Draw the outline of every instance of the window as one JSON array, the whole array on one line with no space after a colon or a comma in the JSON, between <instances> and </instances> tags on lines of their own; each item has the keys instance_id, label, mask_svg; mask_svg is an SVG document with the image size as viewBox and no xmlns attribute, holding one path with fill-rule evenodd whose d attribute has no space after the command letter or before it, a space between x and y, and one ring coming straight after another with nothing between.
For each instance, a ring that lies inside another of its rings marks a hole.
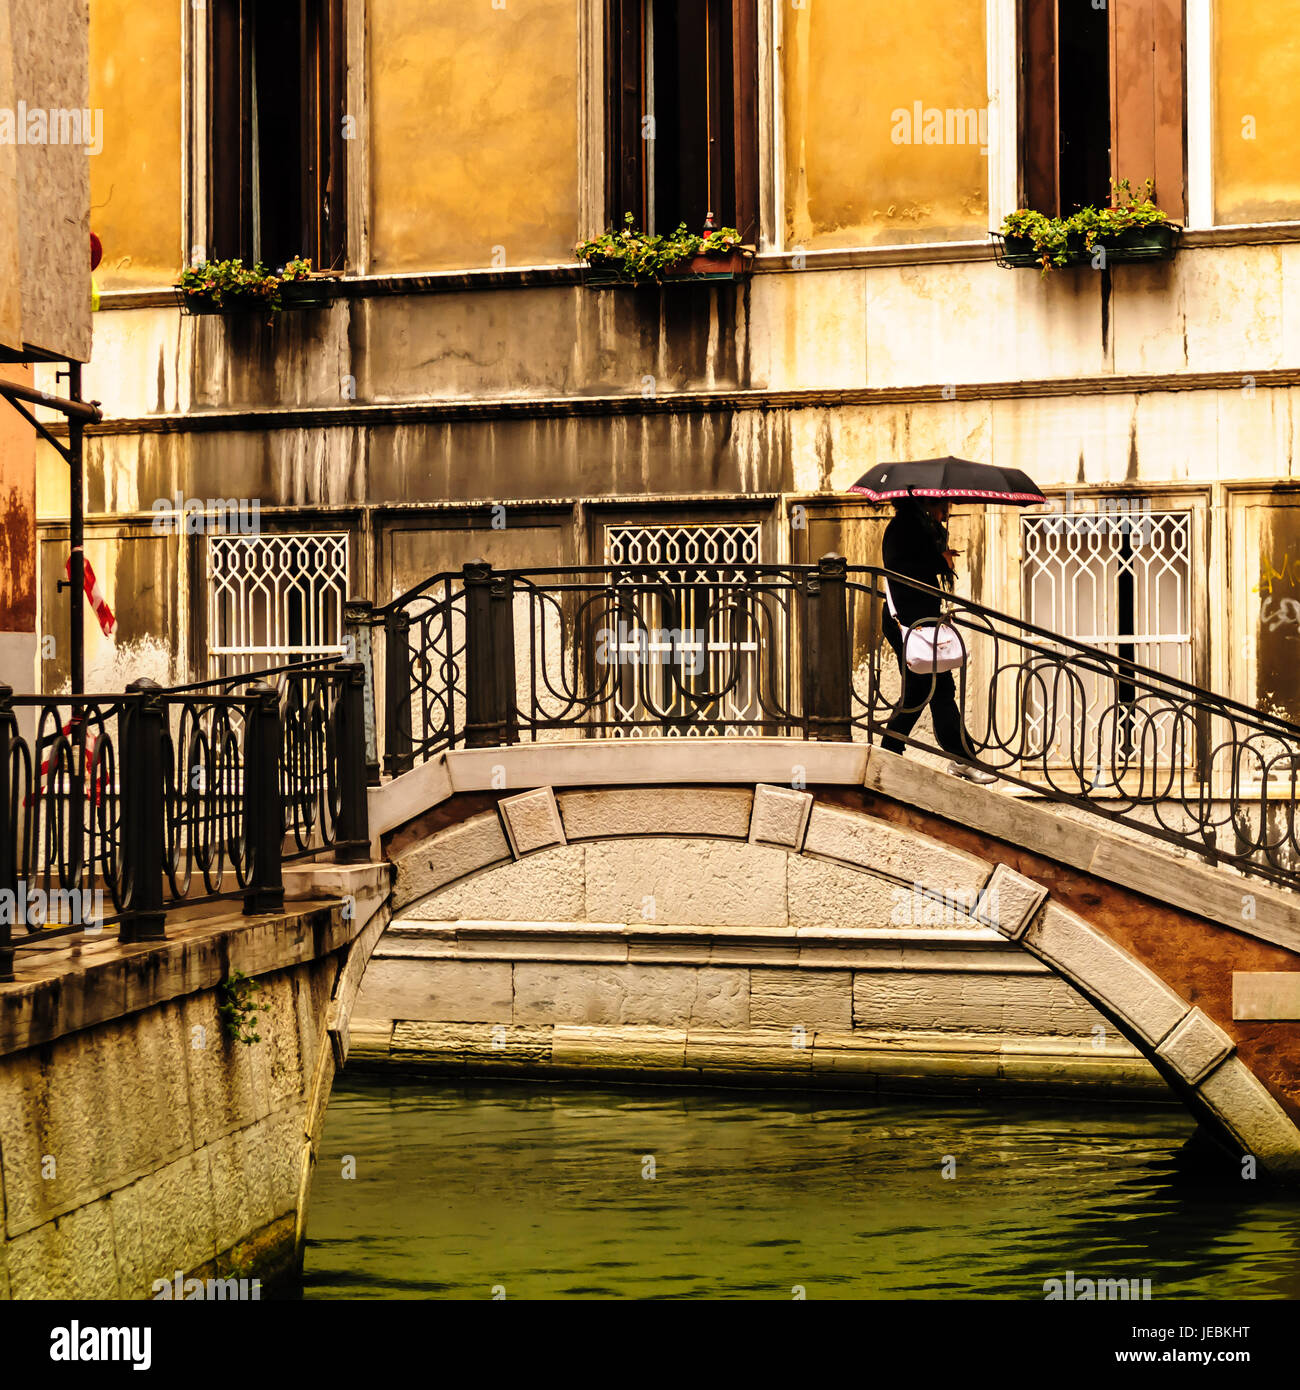
<instances>
[{"instance_id":1,"label":"window","mask_svg":"<svg viewBox=\"0 0 1300 1390\"><path fill-rule=\"evenodd\" d=\"M605 639L611 657L617 656L616 675L603 717L632 734L745 734L772 717L762 659L771 642L782 652L785 614L774 606L760 612L762 602L722 586L752 578L751 567L761 563L761 522L694 525L606 525L605 534L606 565L655 568L651 577L638 573L614 579L629 586L629 597L610 617L610 630ZM685 720L691 715L711 721L737 720L736 727L718 722L707 728Z\"/></svg>"},{"instance_id":2,"label":"window","mask_svg":"<svg viewBox=\"0 0 1300 1390\"><path fill-rule=\"evenodd\" d=\"M1184 52L1185 24L1181 0L1111 0L1099 7L1082 0L1020 0L1021 205L1060 217L1110 199L1110 179L1127 179L1137 192L1152 178L1157 202L1177 221L1185 216Z\"/></svg>"},{"instance_id":3,"label":"window","mask_svg":"<svg viewBox=\"0 0 1300 1390\"><path fill-rule=\"evenodd\" d=\"M274 269L296 255L308 256L316 269L343 269L345 254L345 144L343 136L345 76L344 0L212 0L210 41L209 218L212 257L261 261Z\"/></svg>"},{"instance_id":4,"label":"window","mask_svg":"<svg viewBox=\"0 0 1300 1390\"><path fill-rule=\"evenodd\" d=\"M748 241L757 236L757 45L756 0L609 0L607 31L608 117L607 122L607 221L618 224L629 211L639 227L665 234L684 222L691 231L700 232L710 212L718 225L735 225Z\"/></svg>"},{"instance_id":5,"label":"window","mask_svg":"<svg viewBox=\"0 0 1300 1390\"><path fill-rule=\"evenodd\" d=\"M1192 682L1192 513L1184 511L1160 512L1145 510L1145 501L1122 499L1123 511L1039 516L1022 518L1024 610L1029 623L1186 682ZM1106 739L1114 721L1121 751L1134 709L1145 700L1133 685L1119 682L1117 688L1085 673L1081 678L1087 701L1085 726L1089 755L1095 753L1099 730ZM1072 730L1042 728L1041 715L1034 732L1049 745L1070 746ZM1069 700L1061 700L1057 706L1062 722L1070 715ZM1168 754L1167 740L1162 733L1160 754Z\"/></svg>"},{"instance_id":6,"label":"window","mask_svg":"<svg viewBox=\"0 0 1300 1390\"><path fill-rule=\"evenodd\" d=\"M208 539L207 557L209 668L212 677L240 674L280 665L299 658L343 653L343 620L348 578L348 538L346 534L213 536Z\"/></svg>"}]
</instances>

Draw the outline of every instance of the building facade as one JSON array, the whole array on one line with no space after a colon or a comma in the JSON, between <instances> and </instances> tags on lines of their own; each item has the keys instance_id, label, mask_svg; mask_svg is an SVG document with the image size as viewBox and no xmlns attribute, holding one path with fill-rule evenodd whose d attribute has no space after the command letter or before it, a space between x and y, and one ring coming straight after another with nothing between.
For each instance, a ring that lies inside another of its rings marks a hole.
<instances>
[{"instance_id":1,"label":"building facade","mask_svg":"<svg viewBox=\"0 0 1300 1390\"><path fill-rule=\"evenodd\" d=\"M34 362L62 365L63 379L55 378L55 365L43 368L43 388L65 401L70 393L69 364L82 363L90 356L92 333L89 241L88 20L85 0L0 0L0 384L31 392ZM32 424L36 403L0 398L0 680L19 691L32 691L38 678L37 433ZM47 449L46 505L68 513L69 461ZM60 580L69 561L65 523L63 549L50 585ZM71 654L66 641L61 655L46 645L51 660L67 668ZM63 634L68 628L66 591L62 601Z\"/></svg>"},{"instance_id":2,"label":"building facade","mask_svg":"<svg viewBox=\"0 0 1300 1390\"><path fill-rule=\"evenodd\" d=\"M166 682L340 644L344 597L385 601L427 576L482 557L497 565L808 561L835 549L859 564L877 561L881 516L844 493L876 461L953 454L1023 468L1053 499L1053 513L959 508L954 523L963 591L985 604L1299 720L1300 504L1292 467L1300 359L1300 166L1288 115L1300 70L1300 0L919 0L906 6L839 0L307 0L287 17L246 0L137 6L90 0L90 107L102 116L102 147L89 164L93 228L105 245L87 396L102 400L106 419L87 433L87 551L118 620L112 638L89 626L88 689L111 688L144 673ZM999 266L989 234L1017 206L1055 212L1108 198L1110 178L1154 182L1155 201L1188 229L1173 260L1038 272ZM757 250L752 275L732 282L600 290L585 283L573 246L632 212L640 226L734 224ZM336 272L326 306L279 314L182 315L171 287L185 264L234 255L275 265L300 252ZM67 502L54 453L43 452L39 492L41 632L66 633ZM68 680L64 642L42 669L46 690Z\"/></svg>"}]
</instances>

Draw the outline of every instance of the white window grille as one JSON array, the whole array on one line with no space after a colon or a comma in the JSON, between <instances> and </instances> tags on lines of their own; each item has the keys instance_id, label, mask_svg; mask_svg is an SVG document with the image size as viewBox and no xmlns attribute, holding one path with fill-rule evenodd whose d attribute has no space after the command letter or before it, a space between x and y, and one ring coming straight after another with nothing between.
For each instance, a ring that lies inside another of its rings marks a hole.
<instances>
[{"instance_id":1,"label":"white window grille","mask_svg":"<svg viewBox=\"0 0 1300 1390\"><path fill-rule=\"evenodd\" d=\"M207 577L209 597L209 671L212 676L229 676L278 666L299 658L343 654L343 619L348 580L349 543L347 534L265 534L256 536L212 536L207 539Z\"/></svg>"},{"instance_id":2,"label":"white window grille","mask_svg":"<svg viewBox=\"0 0 1300 1390\"><path fill-rule=\"evenodd\" d=\"M1024 612L1031 623L1171 677L1192 681L1192 513L1130 511L1038 516L1022 518ZM1116 730L1121 737L1125 720L1153 718L1159 734L1153 751L1160 760L1168 757L1171 718L1162 718L1159 699L1086 673L1081 677L1086 699L1085 729L1090 761ZM1045 727L1046 710L1030 707L1031 749L1046 749L1052 762L1064 761L1072 739L1077 750L1080 729L1065 729L1069 701L1056 701L1057 727ZM1185 747L1179 751L1185 759L1193 751Z\"/></svg>"},{"instance_id":3,"label":"white window grille","mask_svg":"<svg viewBox=\"0 0 1300 1390\"><path fill-rule=\"evenodd\" d=\"M753 724L763 718L760 696L761 662L768 639L782 641L783 627L757 622L753 604L763 601L750 589L728 590L719 586L745 581L748 568L763 563L760 522L693 525L608 525L605 532L606 563L612 567L651 567L656 573L615 577L616 584L655 581L663 590L638 589L636 598L618 618L607 650L619 663L614 695L605 710L605 719L628 723L626 735L665 734L670 736L733 735L755 732ZM683 725L655 724L661 714L671 718L693 714L710 722L706 728L693 720ZM690 693L719 692L718 698L701 704Z\"/></svg>"}]
</instances>

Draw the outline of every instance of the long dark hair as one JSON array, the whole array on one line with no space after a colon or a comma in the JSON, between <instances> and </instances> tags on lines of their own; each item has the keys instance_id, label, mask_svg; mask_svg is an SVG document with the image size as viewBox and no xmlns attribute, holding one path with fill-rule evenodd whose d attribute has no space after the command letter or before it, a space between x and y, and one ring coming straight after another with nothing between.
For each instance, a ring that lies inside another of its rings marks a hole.
<instances>
[{"instance_id":1,"label":"long dark hair","mask_svg":"<svg viewBox=\"0 0 1300 1390\"><path fill-rule=\"evenodd\" d=\"M935 565L942 587L951 591L954 585L954 575L947 562L944 552L950 547L947 525L938 520L919 499L909 496L894 502L895 514L918 530L933 546Z\"/></svg>"}]
</instances>

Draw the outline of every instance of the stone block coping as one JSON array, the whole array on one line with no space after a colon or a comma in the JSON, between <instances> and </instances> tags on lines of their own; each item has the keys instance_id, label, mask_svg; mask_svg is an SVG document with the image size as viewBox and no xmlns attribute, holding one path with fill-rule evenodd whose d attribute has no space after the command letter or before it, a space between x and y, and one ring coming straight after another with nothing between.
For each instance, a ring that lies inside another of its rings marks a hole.
<instances>
[{"instance_id":1,"label":"stone block coping","mask_svg":"<svg viewBox=\"0 0 1300 1390\"><path fill-rule=\"evenodd\" d=\"M334 873L336 892L292 903L284 912L245 917L227 901L174 909L168 916L167 937L160 941L124 943L107 931L102 938L70 938L67 948L17 957L16 982L0 985L0 1055L7 1055L177 998L214 988L235 969L252 978L327 955L350 944L373 917L383 899L375 899L348 914L336 888L353 883L359 903L369 880L388 875L387 865L338 866L323 865L285 870L286 895L308 890L314 875Z\"/></svg>"}]
</instances>

